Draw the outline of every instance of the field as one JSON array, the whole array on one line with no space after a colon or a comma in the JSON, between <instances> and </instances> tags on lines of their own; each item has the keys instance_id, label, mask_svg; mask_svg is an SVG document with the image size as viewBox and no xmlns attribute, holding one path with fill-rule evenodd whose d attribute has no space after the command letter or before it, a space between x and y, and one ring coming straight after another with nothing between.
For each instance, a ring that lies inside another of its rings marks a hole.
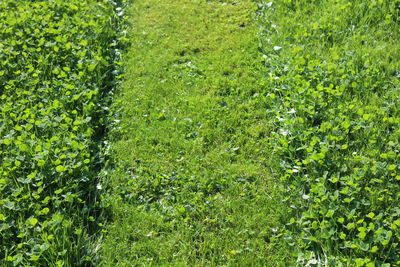
<instances>
[{"instance_id":1,"label":"field","mask_svg":"<svg viewBox=\"0 0 400 267\"><path fill-rule=\"evenodd\" d=\"M108 186L112 189L110 198L115 222L108 227L108 234L105 238L103 263L108 266L155 265L186 266L217 266L225 264L237 264L242 266L261 265L272 255L268 239L273 228L278 226L279 209L284 210L279 203L278 192L268 165L271 150L268 148L269 118L265 116L265 104L263 94L264 71L258 50L257 25L248 15L256 11L255 6L248 0L236 5L209 1L174 0L170 1L146 0L132 5L132 29L129 38L132 45L126 58L124 83L115 99L112 109L120 111L118 128L112 132L113 154L119 165Z\"/></svg>"},{"instance_id":2,"label":"field","mask_svg":"<svg viewBox=\"0 0 400 267\"><path fill-rule=\"evenodd\" d=\"M311 264L333 266L344 264L352 266L393 266L399 264L400 205L399 147L400 143L399 112L399 56L398 52L399 5L391 1L316 1L311 4L305 4L301 1L283 1L270 6L264 4L262 13L263 29L262 37L264 58L270 80L268 96L271 104L267 109L275 115L275 128L270 140L278 160L276 169L287 188L287 205L292 208L292 215L280 233L298 252L299 265Z\"/></svg>"},{"instance_id":3,"label":"field","mask_svg":"<svg viewBox=\"0 0 400 267\"><path fill-rule=\"evenodd\" d=\"M0 181L0 266L82 266L96 261L95 233L98 227L100 210L98 179L103 156L100 144L108 114L104 109L109 101L108 95L115 83L114 67L116 58L112 40L117 41L116 24L117 13L110 1L17 1L7 0L0 2Z\"/></svg>"},{"instance_id":4,"label":"field","mask_svg":"<svg viewBox=\"0 0 400 267\"><path fill-rule=\"evenodd\" d=\"M139 0L135 1L83 0L60 1L0 0L0 266L386 266L400 266L400 44L400 2L385 0L278 0L274 1L250 0Z\"/></svg>"}]
</instances>

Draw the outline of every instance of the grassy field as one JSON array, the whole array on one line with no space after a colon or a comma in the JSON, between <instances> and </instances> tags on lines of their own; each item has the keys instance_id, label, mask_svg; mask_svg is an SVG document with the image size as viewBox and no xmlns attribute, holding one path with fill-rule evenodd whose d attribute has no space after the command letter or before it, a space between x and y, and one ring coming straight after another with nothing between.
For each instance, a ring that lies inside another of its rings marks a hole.
<instances>
[{"instance_id":1,"label":"grassy field","mask_svg":"<svg viewBox=\"0 0 400 267\"><path fill-rule=\"evenodd\" d=\"M102 166L101 139L107 119L104 107L108 105L109 93L114 86L115 47L108 45L113 42L117 44L116 6L108 1L74 1L50 1L6 0L0 2L0 266L90 266L96 262L95 234L99 228L100 192L96 186L99 180L99 170Z\"/></svg>"},{"instance_id":2,"label":"grassy field","mask_svg":"<svg viewBox=\"0 0 400 267\"><path fill-rule=\"evenodd\" d=\"M274 1L250 0L122 0L20 1L0 0L0 266L350 266L381 267L400 266L400 118L400 2L386 0L278 0Z\"/></svg>"},{"instance_id":3,"label":"grassy field","mask_svg":"<svg viewBox=\"0 0 400 267\"><path fill-rule=\"evenodd\" d=\"M121 110L119 129L113 133L115 158L119 164L120 171L114 174L108 185L113 189L109 198L112 204L114 222L108 228L103 251L103 263L107 266L157 265L166 266L214 266L219 265L242 266L262 265L267 261L277 264L285 262L285 252L277 259L272 252L270 239L272 231L279 223L279 219L285 208L280 202L278 183L271 176L269 162L272 153L267 144L271 129L271 121L265 112L264 80L265 76L261 56L258 50L257 27L254 18L256 6L249 1L222 1L142 0L132 4L130 38L132 46L125 61L125 82L115 100L114 110Z\"/></svg>"},{"instance_id":4,"label":"grassy field","mask_svg":"<svg viewBox=\"0 0 400 267\"><path fill-rule=\"evenodd\" d=\"M400 264L400 195L399 156L400 140L399 41L399 3L394 1L336 1L331 0L315 1L284 1L270 2L260 6L260 21L263 28L262 39L266 70L269 80L266 93L274 104L268 110L274 114L275 133L269 140L279 163L277 170L287 187L287 204L293 211L279 231L298 252L298 265L347 266L396 266Z\"/></svg>"},{"instance_id":5,"label":"grassy field","mask_svg":"<svg viewBox=\"0 0 400 267\"><path fill-rule=\"evenodd\" d=\"M120 129L115 131L115 156L120 168L110 183L114 190L111 196L115 219L105 244L104 259L111 264L196 265L293 265L293 259L300 265L386 266L399 263L399 143L399 64L398 55L399 5L390 1L279 1L258 3L257 8L249 1L184 1L163 3L149 0L133 4L131 40L133 44L126 62L126 80L114 108L122 111Z\"/></svg>"}]
</instances>

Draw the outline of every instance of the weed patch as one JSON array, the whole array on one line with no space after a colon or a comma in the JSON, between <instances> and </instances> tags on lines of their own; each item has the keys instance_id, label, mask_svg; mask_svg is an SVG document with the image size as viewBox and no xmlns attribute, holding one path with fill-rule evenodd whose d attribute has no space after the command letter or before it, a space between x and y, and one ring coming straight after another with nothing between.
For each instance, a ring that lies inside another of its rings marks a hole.
<instances>
[{"instance_id":1,"label":"weed patch","mask_svg":"<svg viewBox=\"0 0 400 267\"><path fill-rule=\"evenodd\" d=\"M397 4L392 1L277 1L261 4L263 35L263 51L269 79L268 102L268 112L275 116L274 133L270 144L277 156L277 173L286 184L288 197L286 203L292 210L292 216L288 218L279 235L298 250L298 262L302 265L321 265L338 266L349 264L353 266L388 266L400 264L399 251L400 222L399 143L400 138L399 123L399 78L397 54L399 25Z\"/></svg>"},{"instance_id":2,"label":"weed patch","mask_svg":"<svg viewBox=\"0 0 400 267\"><path fill-rule=\"evenodd\" d=\"M114 65L117 36L115 30L117 18L121 16L115 3L108 1L7 1L0 1L0 229L0 260L2 264L30 266L81 266L94 264L96 251L91 236L99 226L98 213L101 208L99 196L98 172L101 168L103 155L100 149L106 115L110 89L115 83Z\"/></svg>"}]
</instances>

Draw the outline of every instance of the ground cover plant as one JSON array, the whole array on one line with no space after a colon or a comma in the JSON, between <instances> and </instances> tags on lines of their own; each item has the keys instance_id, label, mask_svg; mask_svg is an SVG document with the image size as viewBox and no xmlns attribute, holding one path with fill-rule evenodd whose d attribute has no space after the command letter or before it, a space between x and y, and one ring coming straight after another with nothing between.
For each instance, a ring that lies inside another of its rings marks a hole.
<instances>
[{"instance_id":1,"label":"ground cover plant","mask_svg":"<svg viewBox=\"0 0 400 267\"><path fill-rule=\"evenodd\" d=\"M288 197L285 203L292 208L292 214L277 233L277 238L292 245L297 251L298 265L355 266L396 266L400 264L400 194L399 149L400 143L399 38L400 26L399 3L395 1L356 1L334 0L311 1L279 0L260 4L263 50L269 83L266 95L269 99L268 112L274 115L274 133L269 141L277 156L275 172L286 185Z\"/></svg>"},{"instance_id":2,"label":"ground cover plant","mask_svg":"<svg viewBox=\"0 0 400 267\"><path fill-rule=\"evenodd\" d=\"M280 224L278 219L286 208L280 203L279 187L270 176L268 138L270 131L269 118L265 116L264 69L258 49L258 27L254 20L257 6L250 1L139 0L132 4L129 34L131 47L124 61L125 81L116 98L112 108L115 112L120 111L119 122L110 136L112 153L119 170L110 172L108 201L113 211L112 221L107 228L102 251L102 266L255 266L288 264L286 250L278 239L274 247L270 238L275 228Z\"/></svg>"},{"instance_id":3,"label":"ground cover plant","mask_svg":"<svg viewBox=\"0 0 400 267\"><path fill-rule=\"evenodd\" d=\"M113 84L116 37L115 24L116 17L123 15L115 2L91 0L49 1L5 0L0 2L0 266L84 266L94 263L95 248L90 236L98 226L97 212L99 208L98 191L102 188L98 183L98 170L101 166L100 139L103 129L107 91Z\"/></svg>"},{"instance_id":4,"label":"ground cover plant","mask_svg":"<svg viewBox=\"0 0 400 267\"><path fill-rule=\"evenodd\" d=\"M278 0L274 1L230 0L131 0L128 39L124 38L120 23L126 18L121 7L128 1L92 0L48 1L4 0L0 2L0 266L296 266L400 266L400 174L399 170L400 122L400 44L400 2L384 0ZM112 89L119 83L121 67L125 72L124 80L111 108ZM125 39L131 44L122 67L119 47ZM105 207L111 210L107 227L102 228Z\"/></svg>"}]
</instances>

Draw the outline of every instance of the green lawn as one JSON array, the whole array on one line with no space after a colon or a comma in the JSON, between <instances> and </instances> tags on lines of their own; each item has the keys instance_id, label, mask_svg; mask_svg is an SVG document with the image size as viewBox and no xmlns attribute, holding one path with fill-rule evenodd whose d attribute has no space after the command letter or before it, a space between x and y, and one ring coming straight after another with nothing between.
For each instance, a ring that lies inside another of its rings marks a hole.
<instances>
[{"instance_id":1,"label":"green lawn","mask_svg":"<svg viewBox=\"0 0 400 267\"><path fill-rule=\"evenodd\" d=\"M111 208L111 222L105 229L101 263L106 266L333 266L398 266L400 262L400 78L399 66L400 6L397 1L296 0L255 1L138 0L133 3L130 11L129 40L132 45L125 56L124 83L117 94L112 110L118 114L120 122L110 135L113 159L116 164L106 184L109 194L105 197Z\"/></svg>"},{"instance_id":2,"label":"green lawn","mask_svg":"<svg viewBox=\"0 0 400 267\"><path fill-rule=\"evenodd\" d=\"M48 1L0 0L0 266L313 266L400 267L400 1L386 0L117 0L54 0Z\"/></svg>"},{"instance_id":3,"label":"green lawn","mask_svg":"<svg viewBox=\"0 0 400 267\"><path fill-rule=\"evenodd\" d=\"M283 245L270 240L274 228L280 224L279 220L286 208L281 204L280 185L271 175L271 151L267 145L271 129L270 120L265 111L264 67L258 48L258 27L254 19L256 7L251 1L140 0L134 2L130 11L132 19L128 36L132 44L125 60L125 81L116 98L113 109L121 112L119 128L112 133L114 157L119 167L107 185L112 191L108 198L111 204L113 222L107 229L102 252L104 266L158 265L163 266L255 266L284 264L288 254Z\"/></svg>"}]
</instances>

